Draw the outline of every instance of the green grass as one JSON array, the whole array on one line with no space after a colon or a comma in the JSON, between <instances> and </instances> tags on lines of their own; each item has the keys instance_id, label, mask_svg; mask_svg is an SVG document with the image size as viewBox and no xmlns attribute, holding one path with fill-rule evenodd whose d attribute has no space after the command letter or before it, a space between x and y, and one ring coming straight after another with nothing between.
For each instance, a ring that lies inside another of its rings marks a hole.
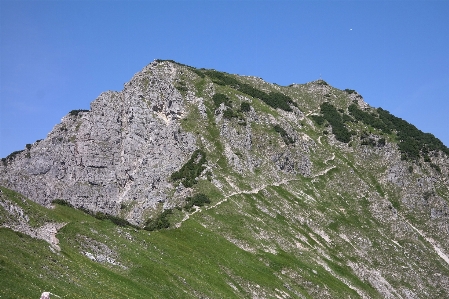
<instances>
[{"instance_id":1,"label":"green grass","mask_svg":"<svg viewBox=\"0 0 449 299\"><path fill-rule=\"evenodd\" d=\"M280 280L274 275L269 267L259 261L257 257L244 251L214 232L209 231L194 221L188 221L179 229L148 233L128 228L121 228L108 221L102 221L70 207L57 205L54 210L48 210L51 219L69 222L58 234L62 251L58 253L53 253L46 242L6 229L1 229L0 237L1 241L0 270L6 279L2 279L0 294L21 297L34 297L42 291L50 291L64 298L93 298L92 293L97 298L120 298L125 295L134 298L193 298L196 290L209 297L232 298L237 297L234 290L229 286L229 282L239 277L272 290L282 285ZM109 245L118 255L118 261L128 268L95 263L81 254L82 247L79 235L88 237ZM131 242L117 233L118 229L133 236L135 242ZM21 281L26 281L27 288L17 286ZM243 283L234 281L235 285Z\"/></svg>"},{"instance_id":2,"label":"green grass","mask_svg":"<svg viewBox=\"0 0 449 299\"><path fill-rule=\"evenodd\" d=\"M368 176L372 184L377 192L381 197L385 197L385 193L384 193L383 189L379 183L372 174L368 174Z\"/></svg>"},{"instance_id":3,"label":"green grass","mask_svg":"<svg viewBox=\"0 0 449 299\"><path fill-rule=\"evenodd\" d=\"M272 273L270 269L260 262L253 256L243 251L224 239L207 231L201 226L189 221L182 229L153 233L147 237L142 231L134 236L152 247L146 250L118 239L119 244L126 245L126 249L121 250L121 259L133 266L131 270L112 269L95 263L82 256L65 243L66 239L73 237L73 227L64 228L59 235L62 240L61 244L64 249L58 256L48 250L48 245L42 241L36 241L27 236L20 236L9 230L1 230L3 252L8 254L8 258L1 258L1 270L7 279L2 279L2 292L10 296L27 297L32 298L44 290L69 298L95 297L89 294L95 293L97 298L119 298L124 295L133 298L194 298L193 294L188 296L185 291L200 290L205 296L225 298L235 298L234 292L226 282L231 279L222 269L229 269L234 276L247 278L256 283L273 289L281 283ZM17 289L17 280L26 279L28 287ZM63 273L71 277L65 284L60 280ZM39 270L47 265L48 270L44 271L43 278L38 277ZM14 251L13 244L29 245ZM53 275L59 276L58 283L53 283ZM71 272L67 272L64 266L69 264ZM113 225L102 229L114 230ZM42 255L49 258L42 259ZM57 272L50 275L50 271ZM212 241L214 246L209 246Z\"/></svg>"}]
</instances>

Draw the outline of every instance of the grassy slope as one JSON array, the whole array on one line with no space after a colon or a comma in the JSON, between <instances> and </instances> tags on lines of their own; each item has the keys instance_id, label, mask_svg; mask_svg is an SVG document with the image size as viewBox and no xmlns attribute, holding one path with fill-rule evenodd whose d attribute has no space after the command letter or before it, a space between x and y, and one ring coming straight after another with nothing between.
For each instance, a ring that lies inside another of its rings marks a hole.
<instances>
[{"instance_id":1,"label":"grassy slope","mask_svg":"<svg viewBox=\"0 0 449 299\"><path fill-rule=\"evenodd\" d=\"M62 205L50 210L35 206L37 213L45 213L48 218L69 223L58 234L62 251L55 254L46 242L3 228L0 235L1 253L0 269L2 276L0 292L3 298L31 298L43 291L50 291L66 298L187 298L200 296L230 298L244 295L246 291L239 286L244 280L259 285L271 292L277 287L282 288L282 283L258 257L242 250L218 234L206 229L195 221L188 221L180 229L149 233L128 228L120 228L108 221L100 221L77 210ZM85 250L81 236L86 236L107 245L118 253L120 263L127 268L96 263L79 253ZM236 286L237 290L231 289L230 284ZM28 211L34 214L33 209Z\"/></svg>"}]
</instances>

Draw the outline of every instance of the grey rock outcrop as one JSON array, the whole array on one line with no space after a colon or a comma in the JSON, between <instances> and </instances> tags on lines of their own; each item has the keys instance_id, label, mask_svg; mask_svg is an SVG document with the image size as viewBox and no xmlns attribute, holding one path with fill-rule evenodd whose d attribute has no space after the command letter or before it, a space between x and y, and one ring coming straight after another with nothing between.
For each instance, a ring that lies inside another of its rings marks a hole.
<instances>
[{"instance_id":1,"label":"grey rock outcrop","mask_svg":"<svg viewBox=\"0 0 449 299\"><path fill-rule=\"evenodd\" d=\"M0 208L4 209L8 215L5 219L0 218L1 222L0 227L9 228L13 230L30 236L34 238L43 240L47 242L51 245L52 250L60 251L59 242L56 236L58 230L65 226L65 223L47 222L40 226L32 226L30 223L30 218L24 210L18 205L12 202L7 199L0 192Z\"/></svg>"},{"instance_id":2,"label":"grey rock outcrop","mask_svg":"<svg viewBox=\"0 0 449 299\"><path fill-rule=\"evenodd\" d=\"M40 299L50 299L50 292L43 292L41 295Z\"/></svg>"},{"instance_id":3,"label":"grey rock outcrop","mask_svg":"<svg viewBox=\"0 0 449 299\"><path fill-rule=\"evenodd\" d=\"M46 139L36 143L0 167L0 180L2 184L23 194L41 204L48 206L53 199L63 199L75 206L116 215L120 213L137 224L141 224L144 211L165 200L167 191L172 186L166 181L170 174L179 168L196 148L195 139L192 134L181 131L179 120L185 111L185 101L173 84L177 69L171 64L154 62L135 75L122 92L104 92L92 103L89 111L74 111L65 116L48 135Z\"/></svg>"}]
</instances>

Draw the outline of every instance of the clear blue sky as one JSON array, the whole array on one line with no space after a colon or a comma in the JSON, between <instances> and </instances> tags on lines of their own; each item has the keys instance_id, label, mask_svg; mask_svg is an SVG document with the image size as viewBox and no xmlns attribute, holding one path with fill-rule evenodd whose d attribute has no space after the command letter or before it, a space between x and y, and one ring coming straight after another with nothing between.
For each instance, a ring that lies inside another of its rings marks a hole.
<instances>
[{"instance_id":1,"label":"clear blue sky","mask_svg":"<svg viewBox=\"0 0 449 299\"><path fill-rule=\"evenodd\" d=\"M285 85L292 83L305 83L321 77L330 84L341 89L348 88L357 90L371 106L383 108L412 123L425 132L431 132L449 147L449 1L10 1L0 0L0 157L4 157L13 151L23 149L26 144L42 138L72 109L89 109L89 104L102 92L108 90L120 90L133 75L156 58L170 59L196 67L212 68L231 73L261 77L269 82Z\"/></svg>"}]
</instances>

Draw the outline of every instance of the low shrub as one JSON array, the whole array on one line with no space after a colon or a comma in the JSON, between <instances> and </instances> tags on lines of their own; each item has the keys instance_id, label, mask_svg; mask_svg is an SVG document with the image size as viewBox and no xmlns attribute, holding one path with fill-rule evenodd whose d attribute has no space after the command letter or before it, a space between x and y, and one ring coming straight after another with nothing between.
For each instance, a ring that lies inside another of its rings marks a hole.
<instances>
[{"instance_id":1,"label":"low shrub","mask_svg":"<svg viewBox=\"0 0 449 299\"><path fill-rule=\"evenodd\" d=\"M85 112L89 112L89 110L79 109L75 110L72 110L68 113L72 116L77 116L80 114L78 113Z\"/></svg>"},{"instance_id":2,"label":"low shrub","mask_svg":"<svg viewBox=\"0 0 449 299\"><path fill-rule=\"evenodd\" d=\"M62 199L54 199L52 202L52 204L59 204L57 205L72 207L73 209L73 205L67 201Z\"/></svg>"},{"instance_id":3,"label":"low shrub","mask_svg":"<svg viewBox=\"0 0 449 299\"><path fill-rule=\"evenodd\" d=\"M324 124L325 120L325 118L323 116L319 115L311 115L312 120L318 125L320 125L320 126Z\"/></svg>"},{"instance_id":4,"label":"low shrub","mask_svg":"<svg viewBox=\"0 0 449 299\"><path fill-rule=\"evenodd\" d=\"M251 107L249 103L247 102L242 102L240 106L240 111L245 112L249 112L251 109Z\"/></svg>"},{"instance_id":5,"label":"low shrub","mask_svg":"<svg viewBox=\"0 0 449 299\"><path fill-rule=\"evenodd\" d=\"M191 67L190 70L200 77L203 78L205 77L205 74L201 71L195 68Z\"/></svg>"},{"instance_id":6,"label":"low shrub","mask_svg":"<svg viewBox=\"0 0 449 299\"><path fill-rule=\"evenodd\" d=\"M112 215L100 212L99 212L95 214L95 218L102 220L109 220L116 225L123 227L125 227L127 226L139 229L139 227L135 226L125 219Z\"/></svg>"},{"instance_id":7,"label":"low shrub","mask_svg":"<svg viewBox=\"0 0 449 299\"><path fill-rule=\"evenodd\" d=\"M238 114L236 112L229 108L227 108L223 113L223 117L229 120L233 118L237 118L238 116Z\"/></svg>"},{"instance_id":8,"label":"low shrub","mask_svg":"<svg viewBox=\"0 0 449 299\"><path fill-rule=\"evenodd\" d=\"M274 125L274 130L280 134L283 140L286 145L293 144L294 142L294 141L283 128L278 125Z\"/></svg>"},{"instance_id":9,"label":"low shrub","mask_svg":"<svg viewBox=\"0 0 449 299\"><path fill-rule=\"evenodd\" d=\"M137 226L132 224L128 221L125 219L109 214L101 212L95 212L91 211L84 207L79 207L78 210L80 210L87 214L92 216L99 220L108 220L115 224L115 225L123 227L131 227L136 229L140 229L141 228Z\"/></svg>"},{"instance_id":10,"label":"low shrub","mask_svg":"<svg viewBox=\"0 0 449 299\"><path fill-rule=\"evenodd\" d=\"M351 134L344 125L343 118L336 108L331 104L325 101L321 106L321 113L323 116L329 123L332 127L332 132L335 136L337 140L345 143L349 142L351 138Z\"/></svg>"},{"instance_id":11,"label":"low shrub","mask_svg":"<svg viewBox=\"0 0 449 299\"><path fill-rule=\"evenodd\" d=\"M193 206L197 206L200 207L205 205L206 204L210 204L211 201L210 200L205 194L200 193L198 194L197 194L192 197L188 197L186 198L186 202L187 202L184 208L187 210L190 210Z\"/></svg>"},{"instance_id":12,"label":"low shrub","mask_svg":"<svg viewBox=\"0 0 449 299\"><path fill-rule=\"evenodd\" d=\"M187 92L188 90L188 88L184 86L176 86L176 89L181 92Z\"/></svg>"},{"instance_id":13,"label":"low shrub","mask_svg":"<svg viewBox=\"0 0 449 299\"><path fill-rule=\"evenodd\" d=\"M321 79L317 81L316 80L316 84L326 86L330 85L325 81Z\"/></svg>"},{"instance_id":14,"label":"low shrub","mask_svg":"<svg viewBox=\"0 0 449 299\"><path fill-rule=\"evenodd\" d=\"M277 92L270 92L269 94L250 85L239 81L230 75L225 73L212 70L207 70L203 72L215 83L219 85L225 86L229 86L243 93L255 98L258 98L264 102L268 105L276 109L277 108L287 111L292 111L290 105L297 106L290 97L281 93Z\"/></svg>"},{"instance_id":15,"label":"low shrub","mask_svg":"<svg viewBox=\"0 0 449 299\"><path fill-rule=\"evenodd\" d=\"M230 99L225 94L217 93L213 95L212 99L216 108L217 108L223 103L226 105L224 106L232 107L232 103Z\"/></svg>"},{"instance_id":16,"label":"low shrub","mask_svg":"<svg viewBox=\"0 0 449 299\"><path fill-rule=\"evenodd\" d=\"M15 151L10 154L5 158L4 158L1 160L5 163L9 160L14 160L16 156L23 152L25 150L18 150L20 151Z\"/></svg>"},{"instance_id":17,"label":"low shrub","mask_svg":"<svg viewBox=\"0 0 449 299\"><path fill-rule=\"evenodd\" d=\"M174 210L170 209L166 209L168 210L165 210L159 215L156 218L147 220L146 225L145 223L144 229L148 231L152 231L157 230L169 228L170 224L169 220L168 219L168 215L172 214Z\"/></svg>"},{"instance_id":18,"label":"low shrub","mask_svg":"<svg viewBox=\"0 0 449 299\"><path fill-rule=\"evenodd\" d=\"M430 166L434 169L439 173L441 173L441 168L439 167L440 166L434 163L430 163Z\"/></svg>"},{"instance_id":19,"label":"low shrub","mask_svg":"<svg viewBox=\"0 0 449 299\"><path fill-rule=\"evenodd\" d=\"M196 179L202 172L205 168L204 164L206 163L206 153L199 149L193 152L191 157L181 168L181 169L175 172L171 176L171 180L176 181L181 180L181 182L186 188L191 187L196 183Z\"/></svg>"}]
</instances>

